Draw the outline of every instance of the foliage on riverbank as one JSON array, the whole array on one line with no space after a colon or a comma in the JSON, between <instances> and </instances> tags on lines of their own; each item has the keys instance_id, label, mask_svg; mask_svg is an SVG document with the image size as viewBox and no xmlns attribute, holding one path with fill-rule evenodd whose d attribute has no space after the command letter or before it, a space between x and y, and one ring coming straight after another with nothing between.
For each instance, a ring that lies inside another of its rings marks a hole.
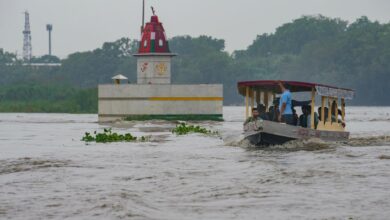
<instances>
[{"instance_id":1,"label":"foliage on riverbank","mask_svg":"<svg viewBox=\"0 0 390 220\"><path fill-rule=\"evenodd\" d=\"M370 20L364 16L351 23L340 19L318 16L303 16L280 26L272 33L263 33L254 38L253 43L243 50L237 50L230 53L225 50L225 41L208 36L191 37L187 36L177 36L169 39L170 50L181 55L172 61L172 83L178 84L219 83L223 84L224 94L224 105L232 105L243 104L243 99L237 92L237 81L268 79L279 79L315 82L356 89L356 98L347 104L362 105L390 105L390 100L386 92L390 78L390 23L381 23ZM22 60L18 60L16 55L0 48L0 89L7 87L16 88L16 85L49 85L53 87L48 91L22 88L0 92L0 111L23 112L97 112L97 97L91 93L81 95L81 89L96 88L98 84L112 83L111 77L118 73L127 76L132 83L137 81L135 71L137 67L136 59L131 55L138 52L138 41L126 38L122 38L116 41L104 43L101 47L94 50L74 53L61 60L61 67L36 67L24 65ZM62 93L54 90L63 90L62 94L69 92L69 88L74 89L80 94L79 98L69 95L51 100L55 108L43 102L46 95ZM21 100L12 94L20 94L28 98ZM91 102L86 102L86 98Z\"/></svg>"},{"instance_id":2,"label":"foliage on riverbank","mask_svg":"<svg viewBox=\"0 0 390 220\"><path fill-rule=\"evenodd\" d=\"M216 131L212 131L202 127L193 125L189 125L185 123L181 123L177 125L176 126L172 131L172 133L179 135L185 135L191 133L197 133L213 135L218 135L218 132Z\"/></svg>"},{"instance_id":3,"label":"foliage on riverbank","mask_svg":"<svg viewBox=\"0 0 390 220\"><path fill-rule=\"evenodd\" d=\"M97 88L76 88L65 86L37 84L29 84L23 85L17 84L19 85L9 85L0 87L0 112L26 112L65 113L97 113Z\"/></svg>"},{"instance_id":4,"label":"foliage on riverbank","mask_svg":"<svg viewBox=\"0 0 390 220\"><path fill-rule=\"evenodd\" d=\"M92 134L86 132L84 138L83 136L82 141L89 142L105 143L116 142L143 142L147 141L147 137L143 136L139 137L134 136L129 133L123 134L119 134L115 132L114 131L113 133L111 128L107 129L105 128L103 133L97 133L96 131Z\"/></svg>"}]
</instances>

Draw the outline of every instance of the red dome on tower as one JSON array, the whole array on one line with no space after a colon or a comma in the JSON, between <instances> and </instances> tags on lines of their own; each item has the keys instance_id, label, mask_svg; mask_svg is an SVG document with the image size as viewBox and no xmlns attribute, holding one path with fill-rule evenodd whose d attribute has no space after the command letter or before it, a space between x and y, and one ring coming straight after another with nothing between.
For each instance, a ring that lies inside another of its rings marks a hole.
<instances>
[{"instance_id":1,"label":"red dome on tower","mask_svg":"<svg viewBox=\"0 0 390 220\"><path fill-rule=\"evenodd\" d=\"M159 22L158 16L154 15L153 15L150 22L146 24L143 30L141 40L139 46L138 55L146 54L161 53L170 53L169 47L164 28L163 27L162 23Z\"/></svg>"}]
</instances>

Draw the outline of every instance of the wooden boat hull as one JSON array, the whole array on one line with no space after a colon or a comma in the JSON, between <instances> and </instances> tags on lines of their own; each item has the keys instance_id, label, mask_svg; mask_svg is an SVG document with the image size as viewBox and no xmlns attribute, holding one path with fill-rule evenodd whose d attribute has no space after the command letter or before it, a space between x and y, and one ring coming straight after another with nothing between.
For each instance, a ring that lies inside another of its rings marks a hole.
<instances>
[{"instance_id":1,"label":"wooden boat hull","mask_svg":"<svg viewBox=\"0 0 390 220\"><path fill-rule=\"evenodd\" d=\"M330 131L318 130L296 126L288 125L283 123L279 123L271 121L255 121L247 124L244 128L245 132L244 131L245 138L255 145L280 145L292 140L303 140L307 139L316 138L326 141L343 141L348 140L349 136L349 132L341 131Z\"/></svg>"}]
</instances>

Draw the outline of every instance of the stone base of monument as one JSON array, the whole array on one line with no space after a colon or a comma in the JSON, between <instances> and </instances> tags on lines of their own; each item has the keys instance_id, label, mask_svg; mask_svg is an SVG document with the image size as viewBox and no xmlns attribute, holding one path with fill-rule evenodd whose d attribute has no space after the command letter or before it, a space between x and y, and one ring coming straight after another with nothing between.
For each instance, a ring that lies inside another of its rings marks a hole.
<instances>
[{"instance_id":1,"label":"stone base of monument","mask_svg":"<svg viewBox=\"0 0 390 220\"><path fill-rule=\"evenodd\" d=\"M161 84L121 84L117 85L99 85L98 93L99 101L98 110L99 122L110 122L120 120L214 120L218 121L222 120L223 94L223 86L218 84L183 85Z\"/></svg>"}]
</instances>

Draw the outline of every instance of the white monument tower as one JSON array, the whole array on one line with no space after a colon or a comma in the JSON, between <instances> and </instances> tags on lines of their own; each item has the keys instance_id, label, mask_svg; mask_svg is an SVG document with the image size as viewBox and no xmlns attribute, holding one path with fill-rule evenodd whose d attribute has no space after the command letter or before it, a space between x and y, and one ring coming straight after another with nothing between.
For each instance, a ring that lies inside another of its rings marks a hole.
<instances>
[{"instance_id":1,"label":"white monument tower","mask_svg":"<svg viewBox=\"0 0 390 220\"><path fill-rule=\"evenodd\" d=\"M160 23L158 18L155 14L154 10L152 7L153 15L150 22L143 28L138 53L133 56L137 56L137 84L171 84L171 58L176 55L170 52L168 43L164 29L162 23Z\"/></svg>"}]
</instances>

